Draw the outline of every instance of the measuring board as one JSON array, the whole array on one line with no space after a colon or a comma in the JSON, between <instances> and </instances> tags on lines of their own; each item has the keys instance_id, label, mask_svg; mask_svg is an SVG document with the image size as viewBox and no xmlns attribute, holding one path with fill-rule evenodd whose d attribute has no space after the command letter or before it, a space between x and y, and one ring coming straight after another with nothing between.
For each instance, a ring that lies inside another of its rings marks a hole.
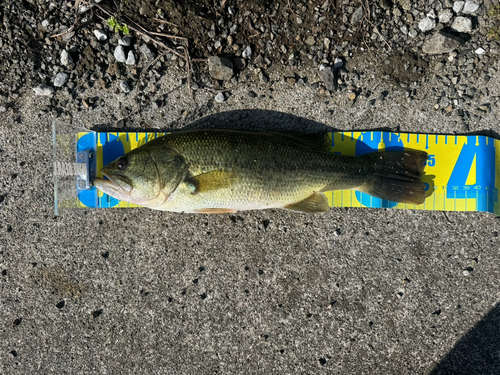
<instances>
[{"instance_id":1,"label":"measuring board","mask_svg":"<svg viewBox=\"0 0 500 375\"><path fill-rule=\"evenodd\" d=\"M500 214L500 205L498 201L498 191L500 171L500 140L485 136L473 135L435 135L373 131L367 132L337 132L325 134L331 141L331 152L344 155L359 155L384 150L388 151L409 149L426 151L429 155L423 178L426 188L426 199L424 204L416 205L398 203L380 199L358 191L350 190L339 190L325 192L331 207L369 207L445 211L482 211ZM66 150L66 163L62 155L61 148L73 147L73 143L60 141L66 138L57 133L54 126L54 168L60 170L54 172L56 215L60 208L98 208L139 207L135 204L121 201L101 192L88 183L94 176L103 177L98 172L103 166L135 148L168 133L125 133L79 132L75 135L74 150ZM68 153L75 166L72 178L63 183L64 177L71 175L67 170ZM86 174L90 174L90 180ZM75 185L75 173L77 178Z\"/></svg>"}]
</instances>

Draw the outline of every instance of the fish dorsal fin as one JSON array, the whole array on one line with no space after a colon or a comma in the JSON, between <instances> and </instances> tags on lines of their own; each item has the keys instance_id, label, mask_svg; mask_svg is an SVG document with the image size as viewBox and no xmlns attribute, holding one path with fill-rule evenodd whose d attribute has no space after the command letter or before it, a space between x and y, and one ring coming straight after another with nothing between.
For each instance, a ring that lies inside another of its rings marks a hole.
<instances>
[{"instance_id":1,"label":"fish dorsal fin","mask_svg":"<svg viewBox=\"0 0 500 375\"><path fill-rule=\"evenodd\" d=\"M328 200L324 193L316 192L307 198L297 203L288 205L282 208L297 212L307 213L322 212L326 212L330 210L330 208L328 204Z\"/></svg>"},{"instance_id":2,"label":"fish dorsal fin","mask_svg":"<svg viewBox=\"0 0 500 375\"><path fill-rule=\"evenodd\" d=\"M229 171L213 171L205 173L199 175L187 178L185 182L190 185L193 194L197 194L205 192L217 190L230 187L232 185L236 182L236 173Z\"/></svg>"},{"instance_id":3,"label":"fish dorsal fin","mask_svg":"<svg viewBox=\"0 0 500 375\"><path fill-rule=\"evenodd\" d=\"M330 151L331 146L331 142L328 138L325 133L304 133L293 131L280 131L279 134L291 138L298 143L311 149L323 151Z\"/></svg>"}]
</instances>

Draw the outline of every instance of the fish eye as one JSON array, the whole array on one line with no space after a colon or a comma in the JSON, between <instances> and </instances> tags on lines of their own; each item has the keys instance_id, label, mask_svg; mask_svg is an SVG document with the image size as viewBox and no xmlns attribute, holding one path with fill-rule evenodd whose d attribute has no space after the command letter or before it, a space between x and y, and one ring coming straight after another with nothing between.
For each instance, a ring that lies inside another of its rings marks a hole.
<instances>
[{"instance_id":1,"label":"fish eye","mask_svg":"<svg viewBox=\"0 0 500 375\"><path fill-rule=\"evenodd\" d=\"M123 170L127 167L127 160L123 158L123 159L118 160L116 165L118 169Z\"/></svg>"}]
</instances>

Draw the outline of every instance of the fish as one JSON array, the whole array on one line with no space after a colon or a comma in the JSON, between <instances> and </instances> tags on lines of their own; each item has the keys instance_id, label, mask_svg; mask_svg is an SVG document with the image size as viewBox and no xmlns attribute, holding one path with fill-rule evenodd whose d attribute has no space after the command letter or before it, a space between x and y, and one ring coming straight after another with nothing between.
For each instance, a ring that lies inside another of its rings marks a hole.
<instances>
[{"instance_id":1,"label":"fish","mask_svg":"<svg viewBox=\"0 0 500 375\"><path fill-rule=\"evenodd\" d=\"M96 177L93 182L94 186L103 192L120 200L157 210L190 213L232 213L240 211L270 209L282 209L303 213L326 212L330 210L327 197L324 192L332 190L354 189L388 201L419 205L425 201L425 184L421 180L427 160L427 152L414 150L373 152L362 156L339 155L330 152L331 145L325 134L298 134L286 132L251 132L231 130L192 130L171 133L154 139L107 164L100 171L104 178Z\"/></svg>"}]
</instances>

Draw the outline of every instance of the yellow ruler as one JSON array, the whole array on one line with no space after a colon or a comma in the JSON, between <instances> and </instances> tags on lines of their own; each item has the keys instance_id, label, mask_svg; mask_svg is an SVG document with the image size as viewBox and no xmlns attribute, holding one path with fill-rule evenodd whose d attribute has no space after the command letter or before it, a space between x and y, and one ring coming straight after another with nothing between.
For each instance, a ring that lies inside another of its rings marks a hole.
<instances>
[{"instance_id":1,"label":"yellow ruler","mask_svg":"<svg viewBox=\"0 0 500 375\"><path fill-rule=\"evenodd\" d=\"M433 135L371 131L369 132L336 132L327 134L332 143L331 152L346 155L360 155L381 150L399 150L410 149L427 151L429 156L423 180L426 184L426 199L424 204L416 206L392 202L373 197L367 194L352 190L342 190L326 192L331 207L384 207L389 208L446 211L482 211L500 214L498 195L500 164L495 162L500 159L500 141L490 137L475 135ZM166 133L104 133L82 132L77 135L77 151L92 149L97 171L104 165L135 148ZM95 207L137 207L137 205L117 200L93 188L81 189L77 187L78 207L86 208Z\"/></svg>"}]
</instances>

